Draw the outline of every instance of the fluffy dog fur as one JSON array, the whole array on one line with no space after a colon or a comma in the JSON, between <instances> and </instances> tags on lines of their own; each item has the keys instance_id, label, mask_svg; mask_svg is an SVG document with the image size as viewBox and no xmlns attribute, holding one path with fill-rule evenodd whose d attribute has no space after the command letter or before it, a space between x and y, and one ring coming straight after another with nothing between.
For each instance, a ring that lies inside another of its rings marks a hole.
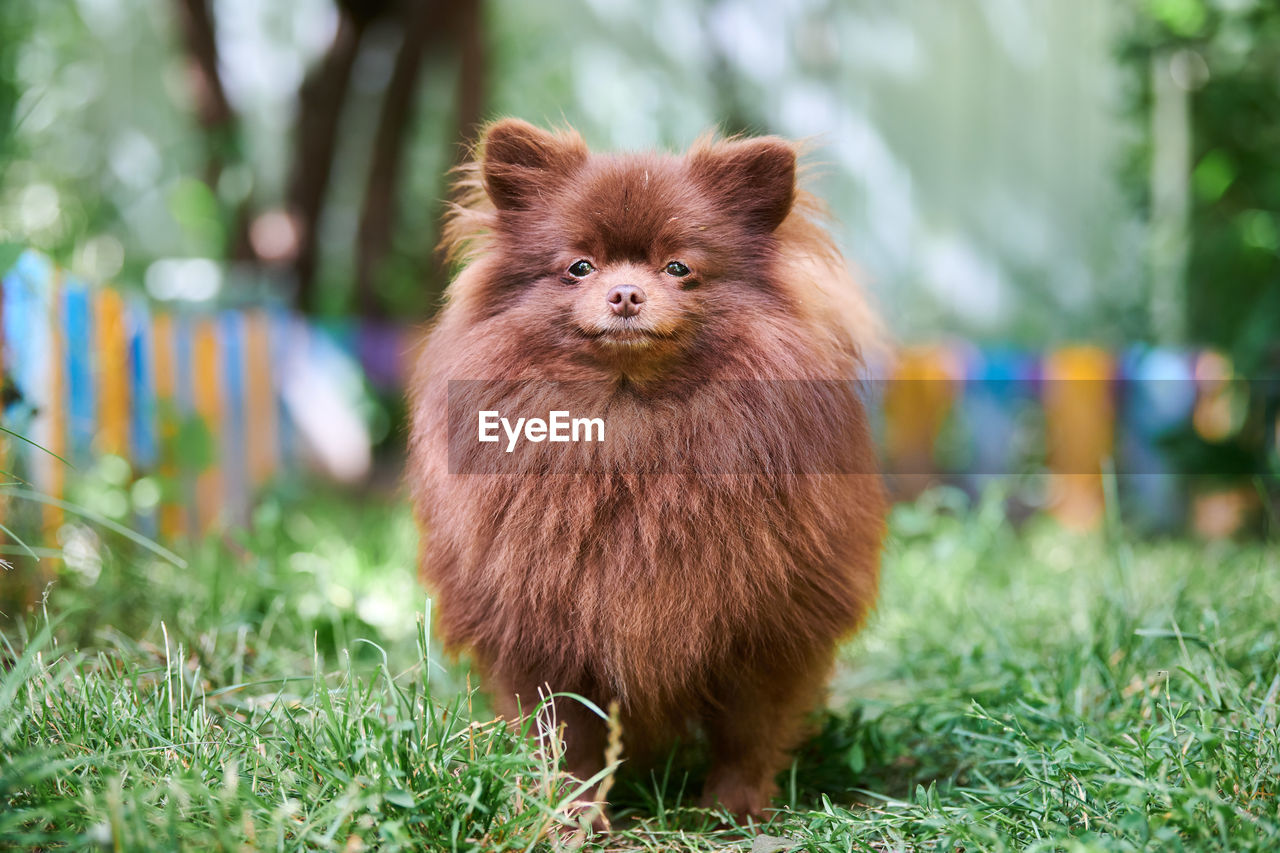
<instances>
[{"instance_id":1,"label":"fluffy dog fur","mask_svg":"<svg viewBox=\"0 0 1280 853\"><path fill-rule=\"evenodd\" d=\"M602 706L618 700L628 755L649 756L692 728L705 732L713 759L703 798L745 816L761 814L832 668L836 643L858 627L875 597L885 508L880 483L873 471L871 441L856 394L836 395L819 403L784 380L855 379L876 322L817 217L815 200L796 186L796 147L777 138L700 141L685 155L589 153L579 136L508 120L490 126L475 162L463 168L445 244L452 258L465 262L420 353L413 389L409 480L423 536L421 575L437 596L439 631L449 648L470 651L505 715L536 706L540 688L580 694ZM448 382L459 380L572 380L573 385L524 384L522 404L600 415L626 439L592 450L594 467L563 474L450 472ZM604 767L605 726L577 702L557 701L569 770L585 780ZM605 300L621 284L640 286L647 297L636 317L618 317ZM568 271L580 259L594 265L586 276ZM666 266L675 259L691 271L677 278Z\"/></svg>"}]
</instances>

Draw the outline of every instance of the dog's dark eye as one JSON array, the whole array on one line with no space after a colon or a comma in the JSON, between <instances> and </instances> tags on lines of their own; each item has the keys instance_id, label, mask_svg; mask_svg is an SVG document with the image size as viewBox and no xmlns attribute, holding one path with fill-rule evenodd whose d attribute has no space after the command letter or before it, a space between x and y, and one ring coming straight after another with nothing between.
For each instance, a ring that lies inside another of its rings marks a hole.
<instances>
[{"instance_id":1,"label":"dog's dark eye","mask_svg":"<svg viewBox=\"0 0 1280 853\"><path fill-rule=\"evenodd\" d=\"M579 278L584 277L595 270L594 266L589 262L585 260L578 260L568 268L568 272L572 275Z\"/></svg>"},{"instance_id":2,"label":"dog's dark eye","mask_svg":"<svg viewBox=\"0 0 1280 853\"><path fill-rule=\"evenodd\" d=\"M690 275L690 269L684 264L678 261L671 261L665 268L665 272L670 275L676 277L684 277Z\"/></svg>"}]
</instances>

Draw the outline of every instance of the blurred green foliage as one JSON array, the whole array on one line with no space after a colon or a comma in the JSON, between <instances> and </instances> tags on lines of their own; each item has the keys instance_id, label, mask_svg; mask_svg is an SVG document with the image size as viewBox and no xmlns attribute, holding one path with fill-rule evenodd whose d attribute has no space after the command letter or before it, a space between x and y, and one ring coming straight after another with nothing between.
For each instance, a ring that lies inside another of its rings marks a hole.
<instances>
[{"instance_id":1,"label":"blurred green foliage","mask_svg":"<svg viewBox=\"0 0 1280 853\"><path fill-rule=\"evenodd\" d=\"M18 4L6 3L0 9L0 158L9 155L19 90L15 76L17 49L20 35L24 28L20 14L22 9Z\"/></svg>"},{"instance_id":2,"label":"blurred green foliage","mask_svg":"<svg viewBox=\"0 0 1280 853\"><path fill-rule=\"evenodd\" d=\"M1212 347L1230 355L1236 376L1265 380L1280 376L1280 167L1280 4L1255 0L1145 0L1121 53L1136 84L1130 107L1136 125L1154 110L1153 63L1164 62L1188 100L1190 171L1188 180L1183 315L1186 343ZM1225 437L1206 437L1189 425L1167 440L1179 470L1189 474L1212 474L1215 481L1264 470L1276 471L1280 394L1274 381L1252 383L1240 425ZM1149 126L1129 178L1136 195L1151 203L1149 173L1157 131Z\"/></svg>"},{"instance_id":3,"label":"blurred green foliage","mask_svg":"<svg viewBox=\"0 0 1280 853\"><path fill-rule=\"evenodd\" d=\"M571 124L598 149L683 148L708 128L811 138L814 186L837 214L837 239L858 263L903 338L936 337L939 331L1028 343L1085 336L1118 343L1144 328L1133 226L1106 169L1119 135L1105 104L1114 70L1108 55L1116 15L1105 0L1021 10L979 0L938 6L831 1L781 6L760 0L717 0L605 3L598 0L489 0L483 5L483 119L511 114L544 124ZM339 4L324 0L268 4L237 0L211 2L234 125L214 132L202 127L175 4L145 0L13 0L7 3L4 78L23 120L20 151L0 165L0 237L42 250L80 274L136 286L156 259L196 257L233 261L244 244L244 216L278 211L288 201L299 84L329 50ZM422 316L436 304L447 273L434 255L448 168L457 158L459 73L451 41L427 53L410 119L389 250L375 272L378 302L389 317ZM354 64L318 238L315 312L340 316L354 309L361 206L380 114L395 58L395 38L370 37ZM240 276L230 263L222 297L287 291L273 269Z\"/></svg>"},{"instance_id":4,"label":"blurred green foliage","mask_svg":"<svg viewBox=\"0 0 1280 853\"><path fill-rule=\"evenodd\" d=\"M39 3L21 0L0 7L0 242L16 242L46 252L79 273L96 278L117 278L123 283L140 283L147 264L157 256L176 254L197 255L219 247L173 239L181 229L167 213L157 189L197 168L200 144L169 92L174 84L168 17L103 3Z\"/></svg>"},{"instance_id":5,"label":"blurred green foliage","mask_svg":"<svg viewBox=\"0 0 1280 853\"><path fill-rule=\"evenodd\" d=\"M1154 56L1173 54L1188 68L1185 83L1190 92L1191 153L1189 247L1186 271L1185 327L1191 343L1210 345L1230 354L1238 370L1246 376L1274 372L1280 364L1280 93L1280 4L1253 0L1148 0L1141 7L1123 54L1140 84L1131 106L1135 123L1141 124L1152 107L1153 95L1149 69ZM1141 193L1147 191L1146 172L1136 172L1131 176Z\"/></svg>"},{"instance_id":6,"label":"blurred green foliage","mask_svg":"<svg viewBox=\"0 0 1280 853\"><path fill-rule=\"evenodd\" d=\"M593 147L607 148L682 147L709 127L812 138L820 192L842 221L836 237L860 265L896 330L907 341L947 333L1033 345L1085 338L1114 345L1160 333L1146 313L1141 226L1118 191L1110 163L1134 135L1150 151L1151 57L1179 49L1208 70L1192 93L1191 244L1184 311L1191 340L1227 348L1246 372L1264 365L1280 311L1280 183L1275 170L1280 104L1274 69L1280 61L1280 6L1258 0L1146 0L1009 6L985 0L933 5L826 1L783 7L758 0L668 0L608 4L593 0L486 0L483 18L483 118L505 115L575 126ZM270 4L225 0L211 3L234 122L215 131L201 126L176 4L141 0L7 0L0 9L0 238L47 252L77 273L137 286L153 260L180 257L235 258L244 241L245 215L277 211L287 202L300 83L326 56L341 4L323 0ZM449 166L456 158L459 73L451 41L428 51L413 104L387 257L375 268L377 300L391 317L421 316L435 305L447 274L434 255ZM370 38L354 64L318 239L316 312L349 314L357 303L355 242L376 128L395 57L395 38ZM237 276L230 265L223 297L287 291L274 268ZM1111 51L1122 32L1132 91L1126 117L1113 121L1118 73ZM1141 154L1125 181L1139 198L1149 193L1150 173Z\"/></svg>"}]
</instances>

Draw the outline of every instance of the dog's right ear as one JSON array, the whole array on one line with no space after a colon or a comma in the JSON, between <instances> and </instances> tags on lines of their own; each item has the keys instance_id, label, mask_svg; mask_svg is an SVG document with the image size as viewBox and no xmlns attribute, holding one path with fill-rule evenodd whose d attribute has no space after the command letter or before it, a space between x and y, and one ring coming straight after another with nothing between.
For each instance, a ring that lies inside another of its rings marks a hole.
<instances>
[{"instance_id":1,"label":"dog's right ear","mask_svg":"<svg viewBox=\"0 0 1280 853\"><path fill-rule=\"evenodd\" d=\"M527 209L540 196L580 168L587 158L587 150L580 137L572 133L552 134L521 120L506 119L493 124L484 135L482 158L482 173L485 190L498 210Z\"/></svg>"}]
</instances>

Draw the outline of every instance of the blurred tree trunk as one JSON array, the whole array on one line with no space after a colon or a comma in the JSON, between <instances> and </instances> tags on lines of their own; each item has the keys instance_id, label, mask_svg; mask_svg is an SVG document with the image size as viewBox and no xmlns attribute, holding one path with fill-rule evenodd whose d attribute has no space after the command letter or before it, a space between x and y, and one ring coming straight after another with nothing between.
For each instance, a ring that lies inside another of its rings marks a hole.
<instances>
[{"instance_id":1,"label":"blurred tree trunk","mask_svg":"<svg viewBox=\"0 0 1280 853\"><path fill-rule=\"evenodd\" d=\"M226 163L226 154L231 145L235 130L236 120L225 91L218 66L219 56L214 23L208 0L175 0L188 57L189 71L193 85L197 117L208 137L207 163L204 178L209 185L215 187Z\"/></svg>"},{"instance_id":2,"label":"blurred tree trunk","mask_svg":"<svg viewBox=\"0 0 1280 853\"><path fill-rule=\"evenodd\" d=\"M403 36L382 106L358 229L356 252L356 296L358 308L364 316L381 317L384 308L377 291L378 276L390 248L395 224L396 189L399 183L407 134L413 114L413 104L424 59L434 36L457 20L456 10L474 3L424 2L411 3L405 11Z\"/></svg>"},{"instance_id":3,"label":"blurred tree trunk","mask_svg":"<svg viewBox=\"0 0 1280 853\"><path fill-rule=\"evenodd\" d=\"M214 20L208 0L175 0L184 42L195 98L197 118L205 132L207 152L203 180L216 195L220 179L230 160L239 159L239 129L237 117L226 94L219 68L219 57ZM227 254L233 261L257 261L249 236L249 224L252 212L247 200L235 212L228 237Z\"/></svg>"},{"instance_id":4,"label":"blurred tree trunk","mask_svg":"<svg viewBox=\"0 0 1280 853\"><path fill-rule=\"evenodd\" d=\"M458 166L468 160L482 128L487 101L487 74L488 62L483 21L483 2L466 2L460 12L455 30L458 49L459 76L457 84L455 121L450 144L452 149L450 167ZM429 277L428 285L433 301L447 286L451 277L450 270L437 246L433 245L429 260L424 266ZM450 181L447 176L445 190L438 199L432 220L437 224L436 242L440 241L440 228L448 209Z\"/></svg>"},{"instance_id":5,"label":"blurred tree trunk","mask_svg":"<svg viewBox=\"0 0 1280 853\"><path fill-rule=\"evenodd\" d=\"M299 91L299 105L294 144L294 159L287 200L290 216L297 233L297 245L294 266L297 305L304 312L314 312L316 308L316 268L318 256L317 232L331 177L341 115L347 98L351 73L369 20L368 16L357 17L344 7L332 42L323 60L308 74Z\"/></svg>"},{"instance_id":6,"label":"blurred tree trunk","mask_svg":"<svg viewBox=\"0 0 1280 853\"><path fill-rule=\"evenodd\" d=\"M462 4L456 29L459 46L459 70L453 164L460 164L468 158L472 146L477 140L486 104L487 78L486 74L488 61L483 26L483 4L478 0L471 0Z\"/></svg>"},{"instance_id":7,"label":"blurred tree trunk","mask_svg":"<svg viewBox=\"0 0 1280 853\"><path fill-rule=\"evenodd\" d=\"M353 71L370 26L377 22L399 29L401 40L380 111L356 234L355 306L366 316L382 316L386 309L378 287L378 278L391 249L395 229L397 194L423 66L431 50L445 44L459 67L456 119L450 161L461 162L477 132L483 116L486 60L481 0L334 0L339 12L338 25L328 51L302 82L298 94L298 113L285 204L295 240L291 254L258 256L250 239L251 205L246 201L237 212L227 253L231 259L258 264L287 261L295 276L297 307L310 314L318 310L319 230L333 176L339 136ZM208 153L204 179L215 193L225 168L241 156L239 119L227 96L220 74L215 22L210 0L173 0L189 61L197 119L205 134ZM444 274L435 265L426 274Z\"/></svg>"}]
</instances>

